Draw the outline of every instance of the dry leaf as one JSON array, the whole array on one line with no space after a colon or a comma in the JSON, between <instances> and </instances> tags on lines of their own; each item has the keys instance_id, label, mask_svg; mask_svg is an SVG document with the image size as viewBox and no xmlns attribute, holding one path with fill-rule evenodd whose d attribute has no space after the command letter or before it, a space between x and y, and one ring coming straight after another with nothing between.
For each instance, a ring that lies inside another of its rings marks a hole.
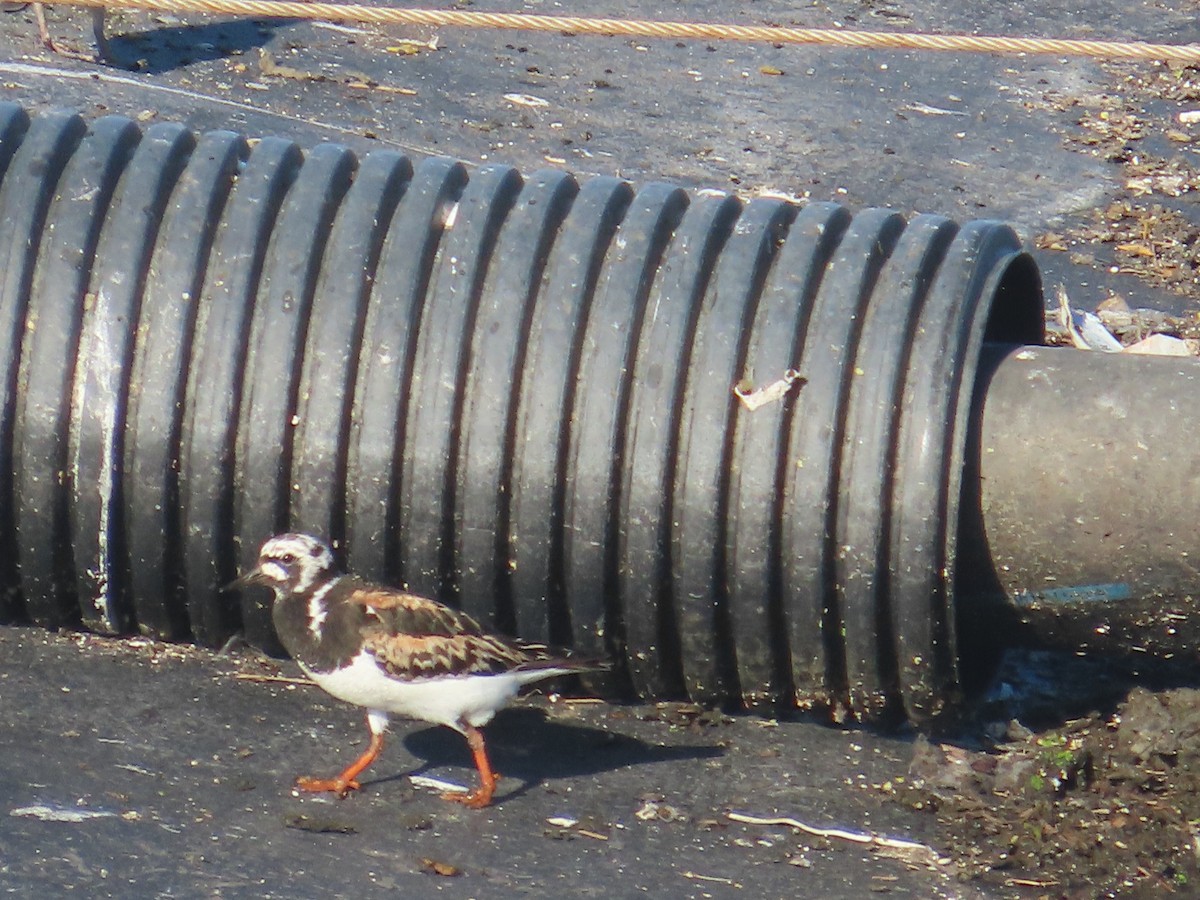
<instances>
[{"instance_id":1,"label":"dry leaf","mask_svg":"<svg viewBox=\"0 0 1200 900\"><path fill-rule=\"evenodd\" d=\"M461 870L452 864L426 857L422 857L419 861L422 868L429 873L445 877L455 877L462 874Z\"/></svg>"}]
</instances>

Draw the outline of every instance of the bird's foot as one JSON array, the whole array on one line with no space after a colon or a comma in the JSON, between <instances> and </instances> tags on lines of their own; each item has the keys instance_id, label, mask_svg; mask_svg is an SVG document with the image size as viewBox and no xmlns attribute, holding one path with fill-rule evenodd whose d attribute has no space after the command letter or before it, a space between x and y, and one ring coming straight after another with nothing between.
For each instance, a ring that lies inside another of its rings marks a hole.
<instances>
[{"instance_id":1,"label":"bird's foot","mask_svg":"<svg viewBox=\"0 0 1200 900\"><path fill-rule=\"evenodd\" d=\"M493 791L480 788L469 792L446 792L441 795L443 799L460 804L472 809L481 809L491 805Z\"/></svg>"},{"instance_id":2,"label":"bird's foot","mask_svg":"<svg viewBox=\"0 0 1200 900\"><path fill-rule=\"evenodd\" d=\"M48 36L41 39L42 46L50 52L56 55L64 58L93 63L102 61L97 54L81 52L65 46L57 42L52 38Z\"/></svg>"},{"instance_id":3,"label":"bird's foot","mask_svg":"<svg viewBox=\"0 0 1200 900\"><path fill-rule=\"evenodd\" d=\"M361 786L357 778L378 757L383 745L383 729L377 731L373 730L369 746L356 761L334 778L330 779L321 779L304 776L298 778L295 783L296 789L307 792L331 792L343 799L352 791L360 790Z\"/></svg>"},{"instance_id":4,"label":"bird's foot","mask_svg":"<svg viewBox=\"0 0 1200 900\"><path fill-rule=\"evenodd\" d=\"M332 779L321 779L305 776L296 778L295 786L299 791L318 793L328 792L335 793L340 799L344 799L350 792L358 790L362 787L358 781L340 777Z\"/></svg>"},{"instance_id":5,"label":"bird's foot","mask_svg":"<svg viewBox=\"0 0 1200 900\"><path fill-rule=\"evenodd\" d=\"M95 53L86 53L66 47L54 40L50 33L43 4L36 1L33 6L40 42L46 50L61 57L91 63L123 67L113 53L105 32L105 8L98 7L93 9L93 32L97 48Z\"/></svg>"},{"instance_id":6,"label":"bird's foot","mask_svg":"<svg viewBox=\"0 0 1200 900\"><path fill-rule=\"evenodd\" d=\"M443 793L442 798L465 806L472 809L481 809L490 805L500 776L494 773L489 773L491 777L483 780L478 788L468 792L456 791Z\"/></svg>"},{"instance_id":7,"label":"bird's foot","mask_svg":"<svg viewBox=\"0 0 1200 900\"><path fill-rule=\"evenodd\" d=\"M60 57L100 65L108 65L116 67L121 67L119 62L114 58L107 42L99 46L97 52L91 53L73 49L58 42L49 35L39 40L45 49Z\"/></svg>"}]
</instances>

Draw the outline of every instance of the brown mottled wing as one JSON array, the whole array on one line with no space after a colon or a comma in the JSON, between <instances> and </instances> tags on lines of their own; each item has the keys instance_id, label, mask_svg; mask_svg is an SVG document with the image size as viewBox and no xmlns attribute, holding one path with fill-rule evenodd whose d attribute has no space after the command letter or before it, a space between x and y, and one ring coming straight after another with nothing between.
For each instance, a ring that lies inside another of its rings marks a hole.
<instances>
[{"instance_id":1,"label":"brown mottled wing","mask_svg":"<svg viewBox=\"0 0 1200 900\"><path fill-rule=\"evenodd\" d=\"M394 678L416 679L450 675L492 674L514 670L542 670L587 671L605 667L603 663L576 659L543 646L486 634L472 617L436 601L400 591L364 587L352 593L352 602L364 607L365 619L362 629L365 647Z\"/></svg>"},{"instance_id":2,"label":"brown mottled wing","mask_svg":"<svg viewBox=\"0 0 1200 900\"><path fill-rule=\"evenodd\" d=\"M454 636L389 634L381 629L367 637L364 646L394 678L417 679L445 676L495 674L525 667L526 659L520 650L499 639L484 635L462 635Z\"/></svg>"},{"instance_id":3,"label":"brown mottled wing","mask_svg":"<svg viewBox=\"0 0 1200 900\"><path fill-rule=\"evenodd\" d=\"M365 608L369 619L376 626L396 634L419 636L435 636L482 635L483 631L475 620L465 613L451 608L437 601L402 591L368 587L364 585L351 593L350 601Z\"/></svg>"}]
</instances>

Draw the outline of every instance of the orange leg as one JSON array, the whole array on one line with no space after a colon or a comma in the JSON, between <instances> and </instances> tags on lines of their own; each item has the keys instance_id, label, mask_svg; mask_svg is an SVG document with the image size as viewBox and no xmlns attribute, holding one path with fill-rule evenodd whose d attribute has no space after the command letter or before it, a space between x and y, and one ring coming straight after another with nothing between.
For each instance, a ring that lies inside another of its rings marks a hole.
<instances>
[{"instance_id":1,"label":"orange leg","mask_svg":"<svg viewBox=\"0 0 1200 900\"><path fill-rule=\"evenodd\" d=\"M45 14L45 10L43 4L39 2L35 2L32 7L38 29L40 41L46 49L56 53L58 52L58 48L50 34Z\"/></svg>"},{"instance_id":2,"label":"orange leg","mask_svg":"<svg viewBox=\"0 0 1200 900\"><path fill-rule=\"evenodd\" d=\"M43 2L33 2L33 9L41 43L47 50L68 58L89 62L112 62L113 58L105 32L105 9L98 7L92 9L92 24L97 50L96 54L86 54L63 47L56 43L50 34L47 22Z\"/></svg>"},{"instance_id":3,"label":"orange leg","mask_svg":"<svg viewBox=\"0 0 1200 900\"><path fill-rule=\"evenodd\" d=\"M476 810L490 805L499 777L492 769L487 755L482 731L463 722L463 732L472 751L480 777L480 788L468 793L447 793L442 795L446 799L460 803Z\"/></svg>"},{"instance_id":4,"label":"orange leg","mask_svg":"<svg viewBox=\"0 0 1200 900\"><path fill-rule=\"evenodd\" d=\"M294 784L298 790L309 792L333 792L343 799L350 791L361 789L357 777L375 761L382 749L384 742L383 733L373 730L369 745L359 758L334 779L320 779L304 776L299 777Z\"/></svg>"}]
</instances>

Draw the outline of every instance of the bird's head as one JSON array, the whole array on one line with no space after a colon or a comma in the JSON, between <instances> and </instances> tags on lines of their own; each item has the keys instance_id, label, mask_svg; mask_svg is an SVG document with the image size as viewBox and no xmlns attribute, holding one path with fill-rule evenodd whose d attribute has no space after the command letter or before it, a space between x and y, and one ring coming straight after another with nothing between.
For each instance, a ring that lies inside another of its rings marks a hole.
<instances>
[{"instance_id":1,"label":"bird's head","mask_svg":"<svg viewBox=\"0 0 1200 900\"><path fill-rule=\"evenodd\" d=\"M226 587L230 591L253 585L259 585L272 588L278 592L304 593L314 585L323 582L335 574L335 562L331 550L323 541L306 534L291 533L272 536L262 545L256 566Z\"/></svg>"}]
</instances>

